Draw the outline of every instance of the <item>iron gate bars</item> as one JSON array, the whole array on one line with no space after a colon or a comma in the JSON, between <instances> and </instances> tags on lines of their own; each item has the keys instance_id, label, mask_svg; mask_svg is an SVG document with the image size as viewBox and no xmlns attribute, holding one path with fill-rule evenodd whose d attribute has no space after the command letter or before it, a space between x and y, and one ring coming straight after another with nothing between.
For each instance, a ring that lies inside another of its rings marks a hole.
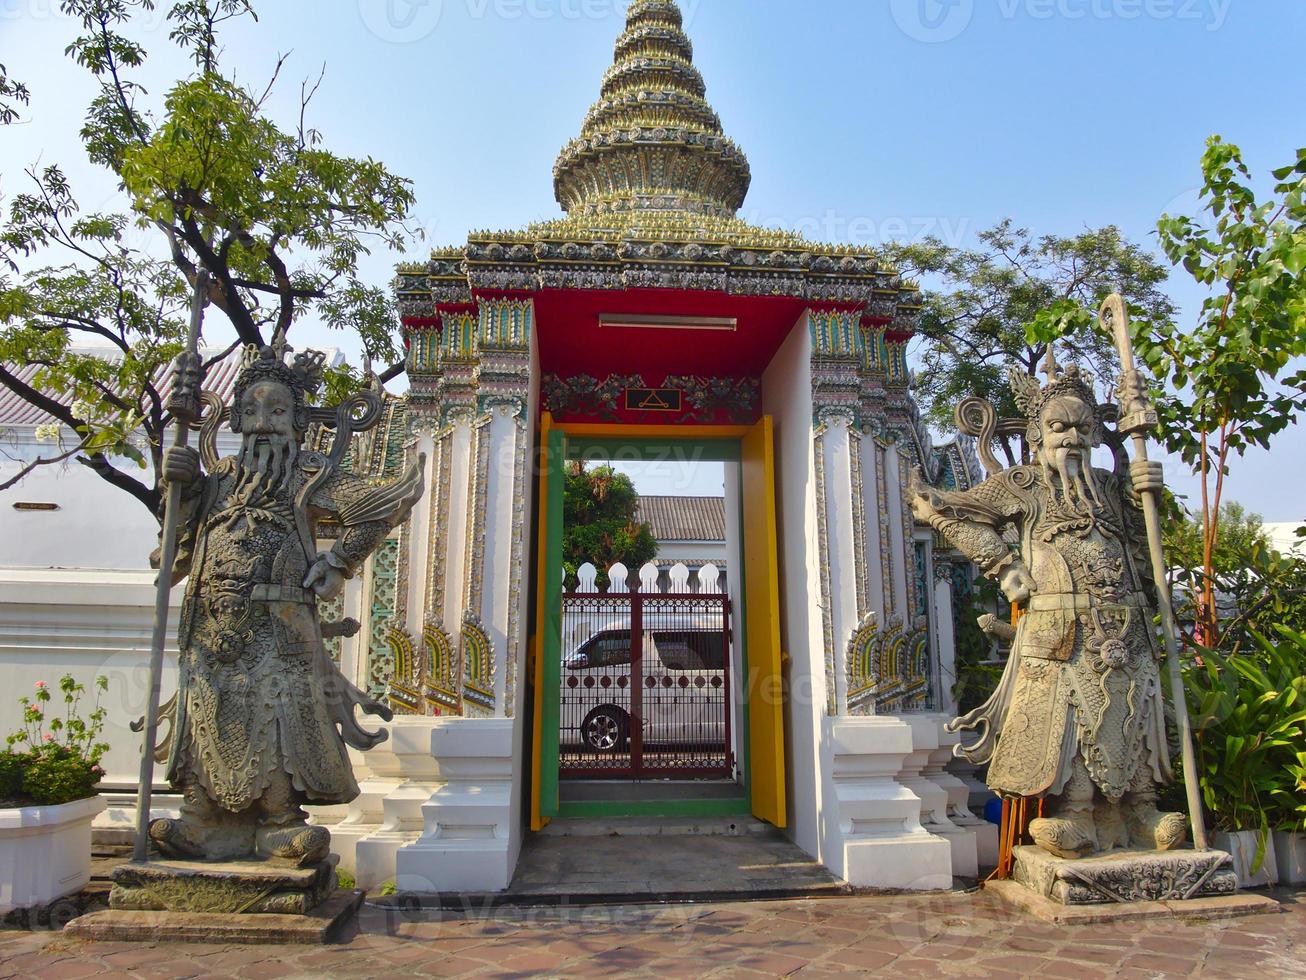
<instances>
[{"instance_id":1,"label":"iron gate bars","mask_svg":"<svg viewBox=\"0 0 1306 980\"><path fill-rule=\"evenodd\" d=\"M562 654L560 694L559 773L566 778L731 778L734 768L730 726L730 603L722 594L632 594L565 593L562 597Z\"/></svg>"}]
</instances>

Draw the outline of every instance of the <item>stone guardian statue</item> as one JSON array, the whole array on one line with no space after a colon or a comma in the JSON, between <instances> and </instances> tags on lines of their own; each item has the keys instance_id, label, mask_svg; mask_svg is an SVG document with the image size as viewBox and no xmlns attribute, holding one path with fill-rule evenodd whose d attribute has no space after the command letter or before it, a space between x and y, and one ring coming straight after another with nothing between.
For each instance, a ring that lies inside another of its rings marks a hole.
<instances>
[{"instance_id":1,"label":"stone guardian statue","mask_svg":"<svg viewBox=\"0 0 1306 980\"><path fill-rule=\"evenodd\" d=\"M330 850L330 832L307 823L305 804L346 804L359 794L345 746L368 750L387 736L359 728L354 709L389 719L390 712L347 681L325 651L317 603L335 597L394 526L404 519L422 494L423 459L393 482L370 482L343 470L338 464L353 428L374 424L381 403L377 391L364 393L336 411L336 445L329 454L308 449L304 441L315 418L333 414L308 404L320 384L324 356L306 351L287 364L284 349L249 347L234 387L229 426L243 437L238 456L217 459L211 423L201 438L207 472L201 472L200 453L188 448L167 451L163 478L185 485L174 580L189 576L179 629L180 678L167 757L167 779L183 796L179 818L152 821L150 840L166 857L218 861L264 858L288 859L306 867L325 860ZM317 525L322 518L331 518L340 531L329 550L318 552Z\"/></svg>"},{"instance_id":2,"label":"stone guardian statue","mask_svg":"<svg viewBox=\"0 0 1306 980\"><path fill-rule=\"evenodd\" d=\"M1036 844L1060 858L1076 858L1116 848L1166 850L1179 846L1187 836L1185 816L1158 810L1158 790L1171 779L1157 644L1154 632L1155 586L1151 579L1138 494L1161 486L1160 464L1141 461L1127 467L1117 441L1115 471L1094 467L1091 453L1105 442L1116 409L1097 404L1091 377L1072 365L1061 370L1049 353L1046 385L1015 370L1010 380L1024 423L1003 422L1005 432L1023 431L1033 463L1001 470L988 447L997 422L992 407L975 399L988 423L980 449L993 476L968 492L943 492L915 483L912 507L918 519L931 525L1001 587L1008 599L1025 607L1012 639L1012 652L998 689L985 705L951 723L950 730L978 731L980 738L960 751L972 762L989 765L987 784L1003 797L1038 797L1051 805L1028 829Z\"/></svg>"}]
</instances>

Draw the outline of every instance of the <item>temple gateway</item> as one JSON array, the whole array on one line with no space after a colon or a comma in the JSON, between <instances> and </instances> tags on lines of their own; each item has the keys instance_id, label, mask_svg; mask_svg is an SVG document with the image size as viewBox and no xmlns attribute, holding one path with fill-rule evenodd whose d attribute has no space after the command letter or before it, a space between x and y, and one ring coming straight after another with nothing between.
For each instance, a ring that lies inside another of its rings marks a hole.
<instances>
[{"instance_id":1,"label":"temple gateway","mask_svg":"<svg viewBox=\"0 0 1306 980\"><path fill-rule=\"evenodd\" d=\"M750 185L750 166L708 102L677 5L669 0L634 0L596 102L554 165L556 196L566 216L513 231L481 232L397 273L410 390L352 450L355 472L396 476L425 453L427 495L322 618L359 620L358 635L331 640L346 674L396 708L388 742L354 761L363 794L352 805L317 814L358 883L433 891L493 891L508 886L525 836L552 822L640 817L757 819L775 827L855 886L942 888L996 854L996 830L967 809L969 786L950 771L955 595L970 585L971 569L914 519L904 497L912 469L938 488L969 489L980 474L968 441L934 447L911 396L905 353L920 307L917 289L874 254L751 225L736 216ZM725 477L725 560L697 566L563 570L563 482L569 461L619 453L626 459L688 458L721 463Z\"/></svg>"}]
</instances>

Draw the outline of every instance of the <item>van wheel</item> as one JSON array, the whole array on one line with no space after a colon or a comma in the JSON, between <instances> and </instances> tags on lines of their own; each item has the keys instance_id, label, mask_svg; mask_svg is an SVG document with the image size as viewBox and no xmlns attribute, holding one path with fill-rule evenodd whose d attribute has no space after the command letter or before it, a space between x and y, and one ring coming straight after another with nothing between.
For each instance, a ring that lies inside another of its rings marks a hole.
<instances>
[{"instance_id":1,"label":"van wheel","mask_svg":"<svg viewBox=\"0 0 1306 980\"><path fill-rule=\"evenodd\" d=\"M625 751L628 740L629 725L626 713L619 708L611 706L603 706L593 710L588 714L580 727L581 741L586 748L601 752Z\"/></svg>"}]
</instances>

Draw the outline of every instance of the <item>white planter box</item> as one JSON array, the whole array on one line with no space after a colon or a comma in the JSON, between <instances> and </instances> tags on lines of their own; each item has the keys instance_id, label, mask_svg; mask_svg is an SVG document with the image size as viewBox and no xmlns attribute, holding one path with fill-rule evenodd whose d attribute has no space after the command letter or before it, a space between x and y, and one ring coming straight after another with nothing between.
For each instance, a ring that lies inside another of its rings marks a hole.
<instances>
[{"instance_id":1,"label":"white planter box","mask_svg":"<svg viewBox=\"0 0 1306 980\"><path fill-rule=\"evenodd\" d=\"M1273 834L1273 842L1280 884L1306 884L1306 833L1298 833L1280 831Z\"/></svg>"},{"instance_id":2,"label":"white planter box","mask_svg":"<svg viewBox=\"0 0 1306 980\"><path fill-rule=\"evenodd\" d=\"M61 805L0 809L0 915L17 908L41 907L80 890L90 881L92 819L107 806L100 795Z\"/></svg>"},{"instance_id":3,"label":"white planter box","mask_svg":"<svg viewBox=\"0 0 1306 980\"><path fill-rule=\"evenodd\" d=\"M1253 875L1251 871L1256 858L1257 831L1239 831L1232 833L1216 833L1214 845L1217 849L1229 852L1233 858L1233 864L1240 888L1255 888L1275 885L1279 878L1276 862L1274 834L1267 836L1265 853L1260 869Z\"/></svg>"}]
</instances>

